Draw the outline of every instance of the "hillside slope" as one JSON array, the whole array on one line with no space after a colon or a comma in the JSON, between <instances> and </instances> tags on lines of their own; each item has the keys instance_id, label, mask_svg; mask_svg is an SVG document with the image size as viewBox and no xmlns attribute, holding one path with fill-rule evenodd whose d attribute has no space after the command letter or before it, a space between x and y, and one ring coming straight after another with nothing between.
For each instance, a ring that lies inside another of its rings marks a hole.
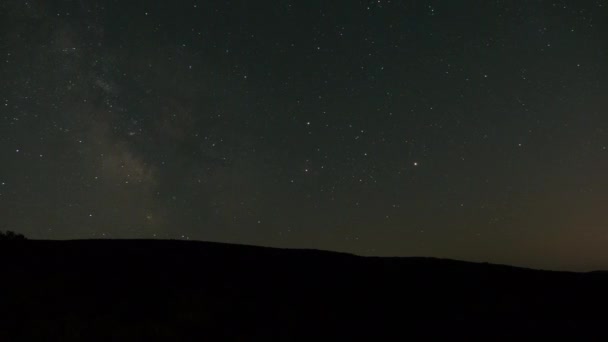
<instances>
[{"instance_id":1,"label":"hillside slope","mask_svg":"<svg viewBox=\"0 0 608 342\"><path fill-rule=\"evenodd\" d=\"M98 340L198 340L211 337L220 340L308 340L319 337L378 340L391 336L410 337L464 337L500 339L539 337L599 337L608 318L608 274L602 272L582 273L539 271L512 267L425 258L370 258L338 253L309 250L289 250L200 242L145 240L85 240L81 241L4 241L0 243L1 276L0 287L0 340Z\"/></svg>"}]
</instances>

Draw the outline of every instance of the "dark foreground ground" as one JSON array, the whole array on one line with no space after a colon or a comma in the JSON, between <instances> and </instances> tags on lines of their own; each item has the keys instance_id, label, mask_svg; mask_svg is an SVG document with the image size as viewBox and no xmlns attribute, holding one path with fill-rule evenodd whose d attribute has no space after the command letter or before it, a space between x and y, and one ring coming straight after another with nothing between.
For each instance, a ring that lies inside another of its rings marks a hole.
<instances>
[{"instance_id":1,"label":"dark foreground ground","mask_svg":"<svg viewBox=\"0 0 608 342\"><path fill-rule=\"evenodd\" d=\"M608 273L574 273L539 271L503 266L421 258L369 258L321 251L287 250L198 242L163 241L91 241L0 241L0 341L32 340L41 341L58 340L107 341L276 340L367 340L371 341L437 339L527 340L548 337L602 340L608 330Z\"/></svg>"}]
</instances>

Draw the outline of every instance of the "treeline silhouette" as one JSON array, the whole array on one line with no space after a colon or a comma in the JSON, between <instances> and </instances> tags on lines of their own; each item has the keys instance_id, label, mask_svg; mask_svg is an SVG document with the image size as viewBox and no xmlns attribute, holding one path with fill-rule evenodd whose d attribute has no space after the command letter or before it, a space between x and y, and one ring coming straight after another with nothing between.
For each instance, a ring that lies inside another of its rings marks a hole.
<instances>
[{"instance_id":1,"label":"treeline silhouette","mask_svg":"<svg viewBox=\"0 0 608 342\"><path fill-rule=\"evenodd\" d=\"M22 234L17 233L12 231L8 231L4 232L0 231L0 241L3 240L26 240L26 237Z\"/></svg>"}]
</instances>

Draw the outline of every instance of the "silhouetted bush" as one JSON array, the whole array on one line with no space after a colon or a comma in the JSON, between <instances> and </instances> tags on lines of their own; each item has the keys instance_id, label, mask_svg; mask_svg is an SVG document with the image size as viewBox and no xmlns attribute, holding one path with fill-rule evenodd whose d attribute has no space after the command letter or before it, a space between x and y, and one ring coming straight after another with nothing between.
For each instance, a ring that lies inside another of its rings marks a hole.
<instances>
[{"instance_id":1,"label":"silhouetted bush","mask_svg":"<svg viewBox=\"0 0 608 342\"><path fill-rule=\"evenodd\" d=\"M12 231L1 232L0 230L0 240L26 240L26 238L23 234L19 234Z\"/></svg>"}]
</instances>

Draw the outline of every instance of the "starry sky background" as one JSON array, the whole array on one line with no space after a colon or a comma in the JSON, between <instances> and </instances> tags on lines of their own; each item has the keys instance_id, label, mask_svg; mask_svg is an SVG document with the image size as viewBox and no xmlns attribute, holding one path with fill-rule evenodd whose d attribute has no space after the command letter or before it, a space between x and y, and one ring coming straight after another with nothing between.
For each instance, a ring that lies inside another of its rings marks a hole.
<instances>
[{"instance_id":1,"label":"starry sky background","mask_svg":"<svg viewBox=\"0 0 608 342\"><path fill-rule=\"evenodd\" d=\"M36 239L124 238L178 238L283 247L325 249L380 256L432 256L545 268L580 270L608 268L608 1L387 1L316 0L298 1L186 1L5 0L0 2L0 229L14 230Z\"/></svg>"}]
</instances>

